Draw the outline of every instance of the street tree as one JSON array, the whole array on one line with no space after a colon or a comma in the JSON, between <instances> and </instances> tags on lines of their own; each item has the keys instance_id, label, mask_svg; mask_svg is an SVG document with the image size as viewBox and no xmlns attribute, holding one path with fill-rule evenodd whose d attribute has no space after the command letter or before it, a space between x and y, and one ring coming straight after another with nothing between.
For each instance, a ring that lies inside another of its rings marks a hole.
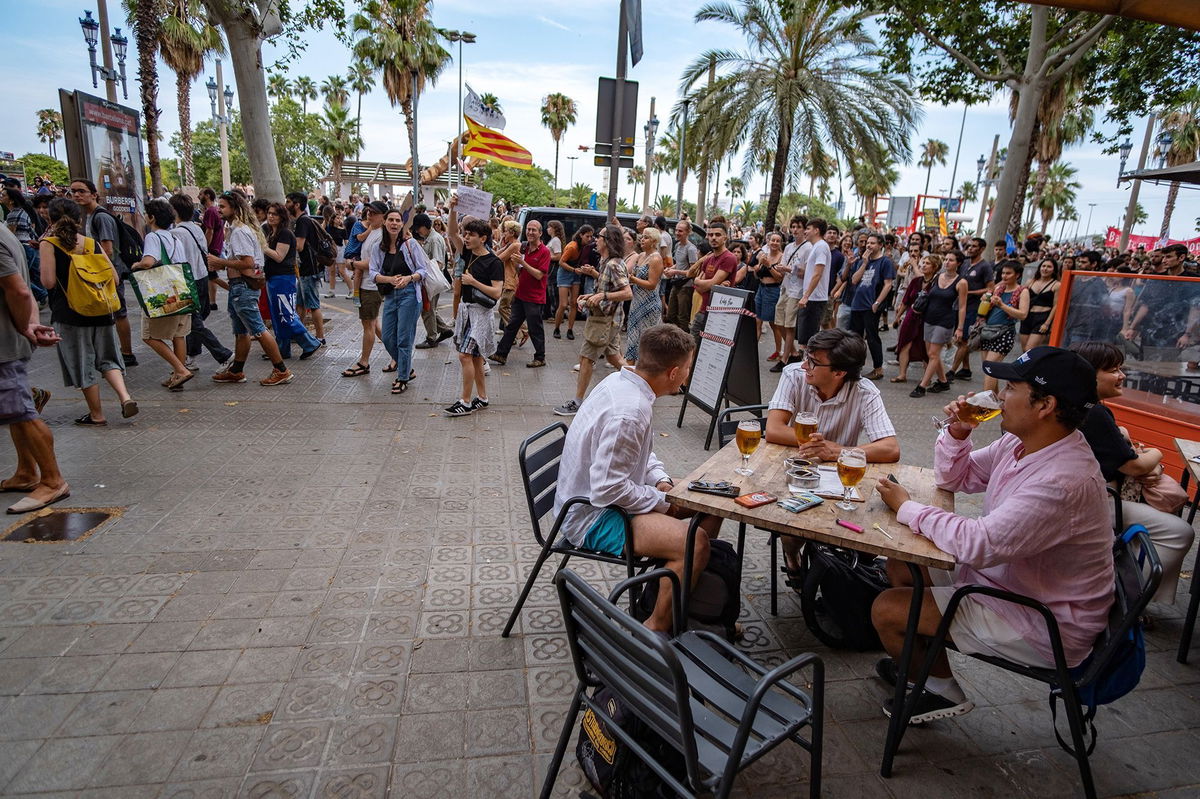
<instances>
[{"instance_id":1,"label":"street tree","mask_svg":"<svg viewBox=\"0 0 1200 799\"><path fill-rule=\"evenodd\" d=\"M1194 161L1200 154L1200 89L1193 86L1186 91L1177 104L1170 107L1162 117L1162 130L1171 135L1171 142L1166 155L1166 164L1170 167L1177 166ZM1164 208L1160 237L1168 236L1180 186L1179 181L1173 181L1170 185Z\"/></svg>"},{"instance_id":2,"label":"street tree","mask_svg":"<svg viewBox=\"0 0 1200 799\"><path fill-rule=\"evenodd\" d=\"M160 196L163 192L159 148L159 119L161 112L158 106L158 78L156 58L158 52L163 19L166 9L164 0L125 0L128 21L134 32L138 59L138 81L142 109L142 120L146 132L147 162L150 178L150 189L153 196Z\"/></svg>"},{"instance_id":3,"label":"street tree","mask_svg":"<svg viewBox=\"0 0 1200 799\"><path fill-rule=\"evenodd\" d=\"M635 200L638 195L638 189L647 179L645 168L639 164L627 170L627 182L633 186L633 193Z\"/></svg>"},{"instance_id":4,"label":"street tree","mask_svg":"<svg viewBox=\"0 0 1200 799\"><path fill-rule=\"evenodd\" d=\"M270 75L267 81L267 91L269 96L274 99L290 96L293 88L286 75L277 72Z\"/></svg>"},{"instance_id":5,"label":"street tree","mask_svg":"<svg viewBox=\"0 0 1200 799\"><path fill-rule=\"evenodd\" d=\"M349 74L347 79L349 88L357 94L356 133L359 139L359 150L354 154L357 160L362 147L361 132L361 106L363 95L370 92L374 87L374 77L371 68L365 64L358 62L351 65Z\"/></svg>"},{"instance_id":6,"label":"street tree","mask_svg":"<svg viewBox=\"0 0 1200 799\"><path fill-rule=\"evenodd\" d=\"M947 162L949 147L946 142L931 138L922 145L918 166L926 168L927 172L925 187L923 194L928 195L932 166L937 165L944 166Z\"/></svg>"},{"instance_id":7,"label":"street tree","mask_svg":"<svg viewBox=\"0 0 1200 799\"><path fill-rule=\"evenodd\" d=\"M181 142L182 177L184 185L195 186L195 181L191 136L191 83L202 72L205 58L210 54L224 54L225 49L218 30L208 22L197 0L170 0L170 8L161 25L159 47L164 61L175 72L178 113Z\"/></svg>"},{"instance_id":8,"label":"street tree","mask_svg":"<svg viewBox=\"0 0 1200 799\"><path fill-rule=\"evenodd\" d=\"M966 202L972 202L978 199L978 187L974 181L965 180L959 187L959 196Z\"/></svg>"},{"instance_id":9,"label":"street tree","mask_svg":"<svg viewBox=\"0 0 1200 799\"><path fill-rule=\"evenodd\" d=\"M56 142L63 136L63 123L61 113L53 109L42 109L36 112L37 122L36 130L39 140L49 145L49 153L52 158L56 156Z\"/></svg>"},{"instance_id":10,"label":"street tree","mask_svg":"<svg viewBox=\"0 0 1200 799\"><path fill-rule=\"evenodd\" d=\"M325 97L327 105L331 104L335 105L344 106L348 104L350 93L346 78L339 75L331 75L321 84L320 89L321 93Z\"/></svg>"},{"instance_id":11,"label":"street tree","mask_svg":"<svg viewBox=\"0 0 1200 799\"><path fill-rule=\"evenodd\" d=\"M355 121L351 118L347 106L336 102L331 97L326 104L321 122L322 133L318 143L319 149L330 161L330 169L334 187L333 191L335 196L342 196L342 168L345 160L361 149L361 142L357 134Z\"/></svg>"},{"instance_id":12,"label":"street tree","mask_svg":"<svg viewBox=\"0 0 1200 799\"><path fill-rule=\"evenodd\" d=\"M575 124L578 111L576 102L561 92L554 92L543 98L541 108L541 124L550 131L555 144L555 164L553 176L555 189L558 185L559 154L561 139L568 127Z\"/></svg>"},{"instance_id":13,"label":"street tree","mask_svg":"<svg viewBox=\"0 0 1200 799\"><path fill-rule=\"evenodd\" d=\"M1041 234L1046 234L1052 220L1059 214L1073 207L1077 197L1077 191L1083 186L1075 179L1078 170L1064 162L1058 162L1049 168L1040 193L1035 195L1035 187L1030 188L1031 206L1041 213Z\"/></svg>"},{"instance_id":14,"label":"street tree","mask_svg":"<svg viewBox=\"0 0 1200 799\"><path fill-rule=\"evenodd\" d=\"M307 76L298 76L291 88L291 95L300 101L302 113L307 114L307 103L318 98L319 94L317 83Z\"/></svg>"}]
</instances>

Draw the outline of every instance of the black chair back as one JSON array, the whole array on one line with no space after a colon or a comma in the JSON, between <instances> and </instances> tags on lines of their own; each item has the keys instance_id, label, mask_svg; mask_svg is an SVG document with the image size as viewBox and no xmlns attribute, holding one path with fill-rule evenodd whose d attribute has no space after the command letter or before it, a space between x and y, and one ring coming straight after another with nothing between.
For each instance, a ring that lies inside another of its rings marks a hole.
<instances>
[{"instance_id":1,"label":"black chair back","mask_svg":"<svg viewBox=\"0 0 1200 799\"><path fill-rule=\"evenodd\" d=\"M725 410L718 416L717 425L718 446L722 448L734 439L739 422L745 420L734 417L746 414L752 414L759 422L765 436L766 418L762 413L769 407L764 404L732 407Z\"/></svg>"},{"instance_id":2,"label":"black chair back","mask_svg":"<svg viewBox=\"0 0 1200 799\"><path fill-rule=\"evenodd\" d=\"M541 519L553 510L560 462L568 429L565 424L558 422L547 427L525 439L519 449L518 460L534 533L540 546L546 542L541 527Z\"/></svg>"}]
</instances>

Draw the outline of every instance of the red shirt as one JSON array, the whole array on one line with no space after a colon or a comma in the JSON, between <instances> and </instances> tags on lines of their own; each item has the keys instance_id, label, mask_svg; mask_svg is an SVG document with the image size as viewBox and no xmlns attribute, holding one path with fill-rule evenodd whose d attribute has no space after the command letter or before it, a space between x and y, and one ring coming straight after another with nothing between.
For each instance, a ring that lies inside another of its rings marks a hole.
<instances>
[{"instance_id":1,"label":"red shirt","mask_svg":"<svg viewBox=\"0 0 1200 799\"><path fill-rule=\"evenodd\" d=\"M524 254L523 258L528 264L542 273L542 278L536 279L523 267L519 269L515 294L515 298L522 301L540 304L546 303L546 295L547 281L551 260L551 254L549 250L543 243L539 242L536 248Z\"/></svg>"},{"instance_id":2,"label":"red shirt","mask_svg":"<svg viewBox=\"0 0 1200 799\"><path fill-rule=\"evenodd\" d=\"M202 217L202 229L212 231L212 237L208 249L209 254L221 257L224 240L224 224L215 203L204 210Z\"/></svg>"},{"instance_id":3,"label":"red shirt","mask_svg":"<svg viewBox=\"0 0 1200 799\"><path fill-rule=\"evenodd\" d=\"M706 280L712 279L719 270L725 272L726 278L731 280L736 274L739 267L739 260L731 251L727 250L719 255L710 256L701 267L701 276ZM710 301L710 290L701 291L697 289L701 296L701 306L700 311L706 311Z\"/></svg>"}]
</instances>

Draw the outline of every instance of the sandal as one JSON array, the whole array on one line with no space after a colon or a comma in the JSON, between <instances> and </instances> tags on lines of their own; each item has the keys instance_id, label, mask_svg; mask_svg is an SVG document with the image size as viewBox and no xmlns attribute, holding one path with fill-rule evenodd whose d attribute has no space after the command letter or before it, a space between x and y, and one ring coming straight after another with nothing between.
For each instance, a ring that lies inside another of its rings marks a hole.
<instances>
[{"instance_id":1,"label":"sandal","mask_svg":"<svg viewBox=\"0 0 1200 799\"><path fill-rule=\"evenodd\" d=\"M407 390L408 382L398 379L393 382L391 389L391 393L394 395L402 394Z\"/></svg>"},{"instance_id":2,"label":"sandal","mask_svg":"<svg viewBox=\"0 0 1200 799\"><path fill-rule=\"evenodd\" d=\"M395 362L391 362L389 365L384 367L381 371L384 373L389 373L397 371L397 365Z\"/></svg>"},{"instance_id":3,"label":"sandal","mask_svg":"<svg viewBox=\"0 0 1200 799\"><path fill-rule=\"evenodd\" d=\"M904 377L896 376L898 377L891 378L889 382L894 383L906 383L908 378Z\"/></svg>"},{"instance_id":4,"label":"sandal","mask_svg":"<svg viewBox=\"0 0 1200 799\"><path fill-rule=\"evenodd\" d=\"M369 365L365 365L360 362L356 362L353 366L342 371L340 376L347 377L354 377L368 374L371 371Z\"/></svg>"},{"instance_id":5,"label":"sandal","mask_svg":"<svg viewBox=\"0 0 1200 799\"><path fill-rule=\"evenodd\" d=\"M107 426L107 421L97 421L93 420L89 412L84 414L82 417L74 420L74 424L82 426Z\"/></svg>"},{"instance_id":6,"label":"sandal","mask_svg":"<svg viewBox=\"0 0 1200 799\"><path fill-rule=\"evenodd\" d=\"M7 480L3 481L0 481L0 493L14 492L19 493L29 493L38 487L38 483L23 486L13 485L9 485Z\"/></svg>"}]
</instances>

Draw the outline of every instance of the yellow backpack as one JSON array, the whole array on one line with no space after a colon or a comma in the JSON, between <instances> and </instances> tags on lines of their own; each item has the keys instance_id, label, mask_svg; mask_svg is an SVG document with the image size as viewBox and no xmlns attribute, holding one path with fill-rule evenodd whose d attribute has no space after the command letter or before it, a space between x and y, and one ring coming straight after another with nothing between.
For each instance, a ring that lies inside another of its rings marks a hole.
<instances>
[{"instance_id":1,"label":"yellow backpack","mask_svg":"<svg viewBox=\"0 0 1200 799\"><path fill-rule=\"evenodd\" d=\"M107 316L117 311L120 306L117 290L117 281L112 264L103 252L97 252L95 240L85 237L83 254L67 250L54 238L48 238L50 242L70 257L69 276L63 291L70 309L82 316L91 317Z\"/></svg>"}]
</instances>

